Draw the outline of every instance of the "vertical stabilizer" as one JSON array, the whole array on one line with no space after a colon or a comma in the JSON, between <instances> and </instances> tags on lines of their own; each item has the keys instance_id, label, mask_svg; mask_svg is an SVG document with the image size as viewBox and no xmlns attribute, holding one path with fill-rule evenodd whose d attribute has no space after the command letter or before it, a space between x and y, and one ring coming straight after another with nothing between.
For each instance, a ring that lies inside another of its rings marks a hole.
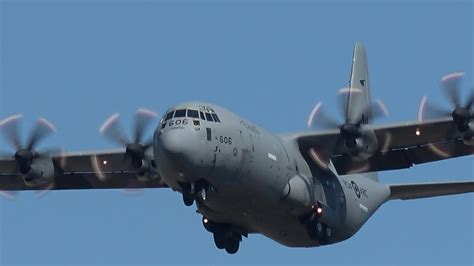
<instances>
[{"instance_id":1,"label":"vertical stabilizer","mask_svg":"<svg viewBox=\"0 0 474 266\"><path fill-rule=\"evenodd\" d=\"M364 125L365 124L371 123L372 119L371 109L370 84L368 72L368 66L366 52L364 46L360 43L356 43L354 49L352 61L352 69L349 83L350 91L348 99L348 104L347 109L349 121L358 121L362 120Z\"/></svg>"},{"instance_id":2,"label":"vertical stabilizer","mask_svg":"<svg viewBox=\"0 0 474 266\"><path fill-rule=\"evenodd\" d=\"M358 121L362 121L362 124L372 124L371 96L370 91L370 84L368 70L368 62L365 47L360 43L356 43L354 48L352 62L352 67L349 85L349 91L347 107L347 117L351 122ZM378 181L378 173L368 173L363 176L365 176L375 181Z\"/></svg>"}]
</instances>

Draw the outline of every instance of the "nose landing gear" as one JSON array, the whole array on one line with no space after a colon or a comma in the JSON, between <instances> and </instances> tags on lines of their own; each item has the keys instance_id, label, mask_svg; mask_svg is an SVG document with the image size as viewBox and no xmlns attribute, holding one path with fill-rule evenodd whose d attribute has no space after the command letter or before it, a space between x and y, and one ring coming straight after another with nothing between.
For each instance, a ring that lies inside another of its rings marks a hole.
<instances>
[{"instance_id":1,"label":"nose landing gear","mask_svg":"<svg viewBox=\"0 0 474 266\"><path fill-rule=\"evenodd\" d=\"M215 190L212 185L211 185L207 182L204 180L200 180L194 183L180 183L180 184L182 188L182 193L183 201L186 206L192 206L196 198L199 198L203 200L203 201L207 200L208 196L208 192L212 191L216 191Z\"/></svg>"},{"instance_id":2,"label":"nose landing gear","mask_svg":"<svg viewBox=\"0 0 474 266\"><path fill-rule=\"evenodd\" d=\"M191 184L183 184L181 185L183 190L182 193L183 201L186 206L190 206L193 205L194 201L194 196L193 189Z\"/></svg>"}]
</instances>

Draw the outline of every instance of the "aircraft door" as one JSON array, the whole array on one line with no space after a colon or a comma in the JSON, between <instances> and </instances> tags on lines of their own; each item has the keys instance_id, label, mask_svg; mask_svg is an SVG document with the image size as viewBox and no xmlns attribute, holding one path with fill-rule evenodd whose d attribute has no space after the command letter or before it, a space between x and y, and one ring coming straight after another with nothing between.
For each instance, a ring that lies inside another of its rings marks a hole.
<instances>
[{"instance_id":1,"label":"aircraft door","mask_svg":"<svg viewBox=\"0 0 474 266\"><path fill-rule=\"evenodd\" d=\"M214 141L213 136L213 131L211 127L205 127L205 143L206 143L205 147L207 152L206 151L207 156L205 158L209 165L209 171L208 176L212 176L215 166L217 158L218 148L217 143Z\"/></svg>"},{"instance_id":2,"label":"aircraft door","mask_svg":"<svg viewBox=\"0 0 474 266\"><path fill-rule=\"evenodd\" d=\"M239 132L219 125L211 128L210 136L211 140L209 141L213 155L213 160L214 166L211 175L214 178L218 178L227 182L232 182L238 173L240 167L242 156L242 140Z\"/></svg>"}]
</instances>

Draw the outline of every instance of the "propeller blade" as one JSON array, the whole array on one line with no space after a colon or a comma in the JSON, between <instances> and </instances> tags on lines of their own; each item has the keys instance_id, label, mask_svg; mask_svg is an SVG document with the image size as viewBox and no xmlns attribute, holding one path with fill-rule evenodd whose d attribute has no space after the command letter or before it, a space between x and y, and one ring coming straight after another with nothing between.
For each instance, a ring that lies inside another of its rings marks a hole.
<instances>
[{"instance_id":1,"label":"propeller blade","mask_svg":"<svg viewBox=\"0 0 474 266\"><path fill-rule=\"evenodd\" d=\"M128 188L130 189L124 189L120 192L123 194L121 195L134 197L139 196L143 196L145 191L143 190L145 189Z\"/></svg>"},{"instance_id":2,"label":"propeller blade","mask_svg":"<svg viewBox=\"0 0 474 266\"><path fill-rule=\"evenodd\" d=\"M42 149L36 154L37 158L42 158L53 159L55 163L60 169L64 169L66 165L66 158L67 160L66 154L66 150L62 147L53 147L55 148Z\"/></svg>"},{"instance_id":3,"label":"propeller blade","mask_svg":"<svg viewBox=\"0 0 474 266\"><path fill-rule=\"evenodd\" d=\"M55 127L52 123L47 120L43 118L40 118L37 122L37 123L35 127L32 131L29 138L27 146L28 151L29 150L34 149L34 148L39 142L52 133L56 132L56 128Z\"/></svg>"},{"instance_id":4,"label":"propeller blade","mask_svg":"<svg viewBox=\"0 0 474 266\"><path fill-rule=\"evenodd\" d=\"M136 111L135 121L134 136L134 142L139 143L141 142L144 132L149 125L156 116L157 118L157 114L150 110L142 108L141 108Z\"/></svg>"},{"instance_id":5,"label":"propeller blade","mask_svg":"<svg viewBox=\"0 0 474 266\"><path fill-rule=\"evenodd\" d=\"M338 127L340 123L336 120L326 114L322 108L322 102L318 102L312 110L309 117L308 116L307 124L308 128L320 128L329 129L338 128Z\"/></svg>"},{"instance_id":6,"label":"propeller blade","mask_svg":"<svg viewBox=\"0 0 474 266\"><path fill-rule=\"evenodd\" d=\"M153 140L152 139L147 141L143 144L143 146L145 149L146 151L150 146L151 148L153 144Z\"/></svg>"},{"instance_id":7,"label":"propeller blade","mask_svg":"<svg viewBox=\"0 0 474 266\"><path fill-rule=\"evenodd\" d=\"M349 96L351 89L349 88L340 88L337 95L338 96L337 98L339 109L341 113L341 116L345 118L348 117L348 106Z\"/></svg>"},{"instance_id":8,"label":"propeller blade","mask_svg":"<svg viewBox=\"0 0 474 266\"><path fill-rule=\"evenodd\" d=\"M382 117L389 117L390 113L389 113L388 109L383 101L379 99L378 99L373 103L372 104L371 108L372 110L372 118L374 119Z\"/></svg>"},{"instance_id":9,"label":"propeller blade","mask_svg":"<svg viewBox=\"0 0 474 266\"><path fill-rule=\"evenodd\" d=\"M108 181L113 177L109 173L108 163L106 159L102 158L101 159L98 155L95 155L91 156L91 164L93 168L95 176L102 182L106 182Z\"/></svg>"},{"instance_id":10,"label":"propeller blade","mask_svg":"<svg viewBox=\"0 0 474 266\"><path fill-rule=\"evenodd\" d=\"M16 198L16 196L17 192L13 191L9 191L1 190L0 188L0 197L2 197L9 200L15 200Z\"/></svg>"},{"instance_id":11,"label":"propeller blade","mask_svg":"<svg viewBox=\"0 0 474 266\"><path fill-rule=\"evenodd\" d=\"M460 87L459 85L460 81L464 75L464 73L462 72L454 72L456 73L451 73L442 77L441 82L441 86L442 84L443 91L450 101L454 108L457 108L461 106L460 97Z\"/></svg>"},{"instance_id":12,"label":"propeller blade","mask_svg":"<svg viewBox=\"0 0 474 266\"><path fill-rule=\"evenodd\" d=\"M330 158L327 154L315 148L312 148L308 150L309 154L312 159L320 169L325 170L326 170L329 168Z\"/></svg>"},{"instance_id":13,"label":"propeller blade","mask_svg":"<svg viewBox=\"0 0 474 266\"><path fill-rule=\"evenodd\" d=\"M473 110L474 98L474 88L471 92L471 93L468 99L465 107L469 110Z\"/></svg>"},{"instance_id":14,"label":"propeller blade","mask_svg":"<svg viewBox=\"0 0 474 266\"><path fill-rule=\"evenodd\" d=\"M456 147L452 148L445 147L447 146L446 144L448 143L431 143L429 144L428 145L428 149L433 153L441 158L448 158L452 157L452 155L457 153L457 151ZM448 131L447 134L450 135L456 134L456 129L452 129Z\"/></svg>"},{"instance_id":15,"label":"propeller blade","mask_svg":"<svg viewBox=\"0 0 474 266\"><path fill-rule=\"evenodd\" d=\"M3 132L9 143L16 150L22 149L21 144L19 132L19 125L20 121L23 116L22 114L17 114L12 116L11 116L4 119L4 120L0 121L0 128L1 126Z\"/></svg>"},{"instance_id":16,"label":"propeller blade","mask_svg":"<svg viewBox=\"0 0 474 266\"><path fill-rule=\"evenodd\" d=\"M360 123L362 119L362 115L366 109L371 107L364 105L364 94L362 94L362 90L358 88L348 88L342 90L342 93L347 94L347 106L345 110L346 115L345 116L345 123L361 124Z\"/></svg>"},{"instance_id":17,"label":"propeller blade","mask_svg":"<svg viewBox=\"0 0 474 266\"><path fill-rule=\"evenodd\" d=\"M421 123L422 122L428 119L433 119L443 117L450 117L452 112L452 111L442 107L433 104L429 102L426 96L424 96L420 102L419 106L418 115L418 119Z\"/></svg>"},{"instance_id":18,"label":"propeller blade","mask_svg":"<svg viewBox=\"0 0 474 266\"><path fill-rule=\"evenodd\" d=\"M103 136L107 138L111 141L119 144L123 146L125 146L130 142L124 134L119 124L119 115L120 114L116 113L112 115L101 125L99 132L100 131Z\"/></svg>"},{"instance_id":19,"label":"propeller blade","mask_svg":"<svg viewBox=\"0 0 474 266\"><path fill-rule=\"evenodd\" d=\"M37 191L36 198L38 199L42 198L46 195L52 190L53 190L55 185L54 180L48 184L42 188L43 189Z\"/></svg>"}]
</instances>

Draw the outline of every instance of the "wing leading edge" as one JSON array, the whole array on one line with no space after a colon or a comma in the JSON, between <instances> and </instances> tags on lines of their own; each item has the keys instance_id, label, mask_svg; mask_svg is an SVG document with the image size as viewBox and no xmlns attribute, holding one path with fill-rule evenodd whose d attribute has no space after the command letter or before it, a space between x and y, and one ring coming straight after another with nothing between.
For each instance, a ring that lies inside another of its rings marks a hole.
<instances>
[{"instance_id":1,"label":"wing leading edge","mask_svg":"<svg viewBox=\"0 0 474 266\"><path fill-rule=\"evenodd\" d=\"M379 144L379 151L374 154L366 160L358 161L354 160L351 155L347 154L342 142L338 141L339 135L339 131L335 130L320 132L311 132L286 136L296 140L302 153L308 153L312 150L316 150L321 153L328 155L339 174L358 173L392 170L408 168L412 167L413 165L470 155L474 154L474 146L466 145L463 140L462 136L457 132L456 125L449 119L441 119L423 123L417 122L411 122L388 125L376 126L372 126Z\"/></svg>"}]
</instances>

